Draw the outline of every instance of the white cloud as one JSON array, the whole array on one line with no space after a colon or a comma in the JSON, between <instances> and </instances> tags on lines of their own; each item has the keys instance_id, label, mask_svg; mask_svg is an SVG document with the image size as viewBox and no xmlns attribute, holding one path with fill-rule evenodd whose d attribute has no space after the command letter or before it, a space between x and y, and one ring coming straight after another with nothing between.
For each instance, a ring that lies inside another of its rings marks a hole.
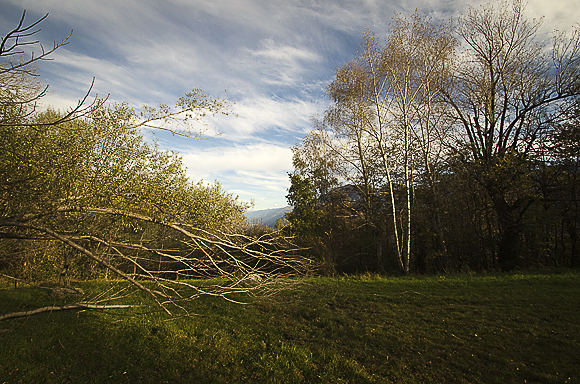
<instances>
[{"instance_id":1,"label":"white cloud","mask_svg":"<svg viewBox=\"0 0 580 384\"><path fill-rule=\"evenodd\" d=\"M319 61L320 57L318 54L308 49L289 46L278 45L272 39L268 39L262 42L263 46L264 47L252 53L256 56L260 56L279 62L276 64L288 65L292 66L299 61Z\"/></svg>"},{"instance_id":2,"label":"white cloud","mask_svg":"<svg viewBox=\"0 0 580 384\"><path fill-rule=\"evenodd\" d=\"M286 173L292 170L291 158L292 158L291 150L286 146L264 143L211 148L183 153L183 161L188 170L188 175L191 180L220 181L226 189L232 193L239 195L242 200L247 201L254 200L258 209L270 208L276 205L285 205L285 197L289 182Z\"/></svg>"},{"instance_id":3,"label":"white cloud","mask_svg":"<svg viewBox=\"0 0 580 384\"><path fill-rule=\"evenodd\" d=\"M305 76L314 63L320 63L322 59L320 55L307 48L280 44L275 43L272 39L265 39L258 50L249 50L250 57L241 60L246 62L248 68L253 68L253 72L260 72L254 77L272 85L283 86L293 86L302 81L302 76Z\"/></svg>"},{"instance_id":4,"label":"white cloud","mask_svg":"<svg viewBox=\"0 0 580 384\"><path fill-rule=\"evenodd\" d=\"M222 133L222 138L233 141L238 142L251 139L255 134L282 134L292 132L296 135L302 136L304 133L303 127L309 124L310 117L319 111L323 105L323 101L310 101L298 99L285 100L280 98L260 96L246 98L236 103L233 108L238 117L233 116L222 119L218 122L218 128Z\"/></svg>"},{"instance_id":5,"label":"white cloud","mask_svg":"<svg viewBox=\"0 0 580 384\"><path fill-rule=\"evenodd\" d=\"M221 147L214 147L188 152L183 152L183 160L188 169L188 173L193 180L204 179L208 179L211 175L233 171L240 172L258 172L253 175L265 175L291 169L291 150L286 146L263 143Z\"/></svg>"},{"instance_id":6,"label":"white cloud","mask_svg":"<svg viewBox=\"0 0 580 384\"><path fill-rule=\"evenodd\" d=\"M543 17L542 32L551 36L554 30L570 31L573 26L577 26L580 21L580 8L576 2L568 0L549 1L545 0L527 0L526 13L530 18L538 18Z\"/></svg>"},{"instance_id":7,"label":"white cloud","mask_svg":"<svg viewBox=\"0 0 580 384\"><path fill-rule=\"evenodd\" d=\"M237 101L233 111L239 116L207 120L223 134L217 139L208 141L214 148L182 151L191 179L220 180L229 189L246 199L254 198L262 204L285 204L284 197L288 182L286 172L291 169L290 145L308 132L311 116L321 113L328 104L323 95L324 87L332 77L334 68L343 64L355 54L365 28L373 30L379 39L384 38L394 12L410 13L417 9L434 17L454 17L466 11L469 4L477 6L487 0L319 0L170 0L161 2L156 0L0 0L1 21L10 20L3 12L10 7L14 13L13 24L17 22L23 8L27 9L29 21L50 11L50 17L42 23L39 37L48 46L75 30L69 44L54 55L54 61L41 63L41 79L47 82L53 91L44 102L62 109L72 106L83 96L94 76L96 80L94 91L105 97L110 92L112 101L127 101L136 108L144 104L156 105L161 102L171 105L186 91L197 86L214 95L222 95L227 88L231 99ZM546 16L542 31L550 32L557 27L567 30L579 20L580 8L571 0L528 0L527 12L530 17ZM182 149L185 142L163 135L163 147Z\"/></svg>"}]
</instances>

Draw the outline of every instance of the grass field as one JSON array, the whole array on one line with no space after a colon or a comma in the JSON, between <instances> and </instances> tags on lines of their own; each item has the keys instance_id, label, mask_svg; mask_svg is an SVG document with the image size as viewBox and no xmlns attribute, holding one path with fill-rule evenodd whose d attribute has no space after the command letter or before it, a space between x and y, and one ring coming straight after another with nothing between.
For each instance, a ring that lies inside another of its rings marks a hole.
<instances>
[{"instance_id":1,"label":"grass field","mask_svg":"<svg viewBox=\"0 0 580 384\"><path fill-rule=\"evenodd\" d=\"M209 298L192 302L187 309L200 315L173 319L162 312L145 308L51 312L0 321L0 383L580 383L580 273L565 272L390 278L371 277L309 278L292 290L283 292L272 298L256 300L250 305L240 305ZM0 314L54 304L45 291L27 287L15 289L6 285L0 291ZM87 293L104 289L104 283L87 283L82 285Z\"/></svg>"}]
</instances>

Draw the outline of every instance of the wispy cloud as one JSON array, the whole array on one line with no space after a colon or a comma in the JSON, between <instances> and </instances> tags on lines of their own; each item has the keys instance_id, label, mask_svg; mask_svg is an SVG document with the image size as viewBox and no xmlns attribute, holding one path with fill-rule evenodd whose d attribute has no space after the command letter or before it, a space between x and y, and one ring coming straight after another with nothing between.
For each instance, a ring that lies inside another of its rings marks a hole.
<instances>
[{"instance_id":1,"label":"wispy cloud","mask_svg":"<svg viewBox=\"0 0 580 384\"><path fill-rule=\"evenodd\" d=\"M255 199L258 209L284 204L288 184L286 172L291 170L291 146L310 130L310 116L322 113L327 103L324 96L324 88L334 75L334 70L355 55L364 30L369 27L380 40L387 32L394 13L420 12L435 17L456 17L471 5L477 6L488 1L474 0L322 0L318 1L300 0L122 0L0 0L0 27L7 29L18 21L23 9L27 9L29 21L50 11L50 17L42 23L39 36L46 46L61 39L74 29L70 44L55 53L54 61L42 63L40 69L41 79L49 84L54 92L44 101L62 109L73 105L84 95L94 75L96 79L94 91L105 97L110 92L112 101L126 101L138 109L142 104L174 103L179 96L195 87L222 97L226 88L237 117L222 117L209 120L210 126L223 133L219 137L201 142L160 134L155 135L164 148L180 150L193 180L220 180L228 189L246 199ZM573 0L528 0L528 15L534 17L545 15L543 31L569 28L580 19L580 9Z\"/></svg>"},{"instance_id":2,"label":"wispy cloud","mask_svg":"<svg viewBox=\"0 0 580 384\"><path fill-rule=\"evenodd\" d=\"M301 137L306 133L305 128L309 123L310 117L321 109L323 101L319 100L302 100L297 98L288 100L275 97L267 97L262 95L253 97L245 97L234 106L237 116L221 119L218 123L218 129L221 130L223 139L235 142L243 142L249 140L263 141L265 134L273 140L282 138L287 139Z\"/></svg>"},{"instance_id":3,"label":"wispy cloud","mask_svg":"<svg viewBox=\"0 0 580 384\"><path fill-rule=\"evenodd\" d=\"M260 78L265 82L271 85L280 86L294 86L305 81L303 77L314 64L322 61L321 56L310 49L306 48L280 44L271 39L266 39L261 42L261 46L256 50L249 50L249 57L243 58L248 68L253 68L254 71L260 73Z\"/></svg>"}]
</instances>

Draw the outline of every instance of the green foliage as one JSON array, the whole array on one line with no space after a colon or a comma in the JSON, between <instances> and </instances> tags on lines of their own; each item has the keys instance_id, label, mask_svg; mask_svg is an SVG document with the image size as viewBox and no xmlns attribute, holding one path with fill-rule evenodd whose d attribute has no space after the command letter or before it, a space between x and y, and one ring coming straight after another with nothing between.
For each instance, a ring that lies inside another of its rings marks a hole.
<instances>
[{"instance_id":1,"label":"green foliage","mask_svg":"<svg viewBox=\"0 0 580 384\"><path fill-rule=\"evenodd\" d=\"M285 214L285 219L290 224L284 228L290 231L295 238L298 245L307 249L307 255L322 263L322 272L325 274L334 274L335 270L335 261L333 255L327 247L328 239L331 235L328 229L328 215L321 208L315 188L310 179L297 174L289 174L291 185L288 192L287 199L289 205L293 207L292 211Z\"/></svg>"},{"instance_id":2,"label":"green foliage","mask_svg":"<svg viewBox=\"0 0 580 384\"><path fill-rule=\"evenodd\" d=\"M204 119L209 115L214 116L219 114L223 115L227 115L231 114L231 103L226 99L217 97L213 97L205 93L200 89L195 88L178 99L175 108L172 108L166 104L160 104L159 107L144 106L140 114L139 119L134 120L135 126L146 127L170 131L172 134L192 138L202 139L207 129L207 125ZM198 123L194 126L192 123Z\"/></svg>"},{"instance_id":3,"label":"green foliage","mask_svg":"<svg viewBox=\"0 0 580 384\"><path fill-rule=\"evenodd\" d=\"M323 132L313 131L305 137L304 137L300 144L292 147L293 156L292 161L296 174L308 178L313 187L318 195L325 194L338 185L337 172L338 174L339 163L333 150L329 147ZM316 123L320 128L325 127L323 123Z\"/></svg>"},{"instance_id":4,"label":"green foliage","mask_svg":"<svg viewBox=\"0 0 580 384\"><path fill-rule=\"evenodd\" d=\"M267 382L272 383L513 383L517 382L574 383L580 378L579 350L580 276L576 273L550 273L468 275L392 278L369 275L306 279L294 290L244 306L207 299L184 304L193 312L205 315L174 319L143 307L121 310L59 311L0 321L0 382L61 382L219 383ZM5 285L0 290L0 313L56 303L46 292L31 288L10 288ZM109 288L109 282L83 284L86 295L96 295ZM141 305L147 299L135 297L132 303Z\"/></svg>"},{"instance_id":5,"label":"green foliage","mask_svg":"<svg viewBox=\"0 0 580 384\"><path fill-rule=\"evenodd\" d=\"M6 231L2 237L22 238L0 248L0 259L21 277L42 278L49 272L69 264L47 238L15 224L43 226L77 237L89 236L108 241L134 241L141 236L160 239L165 235L152 226L121 215L99 214L97 210L141 215L165 222L177 221L207 231L233 232L240 229L244 221L243 212L248 208L218 184L194 183L188 180L180 157L173 153L160 150L156 144L148 144L132 122L136 114L125 103L108 107L95 107L85 117L55 125L43 125L43 123L58 120L63 116L52 109L37 115L29 126L2 126L6 138L0 157L0 173L2 177L0 209L1 225ZM76 277L88 277L85 269L92 270L95 266L85 265L77 270ZM26 256L27 252L36 255L31 259ZM77 267L84 264L78 260Z\"/></svg>"},{"instance_id":6,"label":"green foliage","mask_svg":"<svg viewBox=\"0 0 580 384\"><path fill-rule=\"evenodd\" d=\"M66 42L68 38L46 51L38 41L29 41L40 29L36 28L48 15L29 25L24 24L24 12L18 25L1 39L0 50L0 181L0 270L18 280L44 280L53 275L64 285L70 284L70 279L110 278L113 273L148 294L158 307L170 315L170 310L184 311L179 302L207 295L229 299L236 291L263 293L273 281L282 275L302 274L308 267L308 261L293 254L287 242L275 233L265 233L258 239L244 235L245 221L244 212L249 206L222 189L221 185L189 182L180 157L144 141L142 129L161 129L183 136L200 138L205 131L192 122L204 124L205 116L230 113L230 104L227 100L210 96L198 89L193 89L178 100L174 108L162 103L158 108L145 106L139 115L125 103L109 105L98 99L87 105L90 89L77 105L63 113L50 110L41 112L36 109L37 103L46 93L35 81L35 66ZM181 278L222 276L229 279L204 290L193 290L188 297L181 296L179 289L192 284L180 282ZM23 45L32 52L30 58L20 57ZM93 298L102 301L110 300L116 292L108 292L105 298ZM155 287L143 282L155 280Z\"/></svg>"},{"instance_id":7,"label":"green foliage","mask_svg":"<svg viewBox=\"0 0 580 384\"><path fill-rule=\"evenodd\" d=\"M293 231L298 237L308 240L312 240L317 239L320 235L320 231L322 228L321 218L322 220L322 212L318 206L318 200L311 182L309 178L305 178L299 175L289 175L291 183L287 197L288 204L292 206L293 210L285 215L286 218L290 224Z\"/></svg>"},{"instance_id":8,"label":"green foliage","mask_svg":"<svg viewBox=\"0 0 580 384\"><path fill-rule=\"evenodd\" d=\"M250 204L240 202L237 197L223 190L220 183L216 181L210 185L201 181L192 185L188 196L191 200L188 210L188 215L194 219L190 222L196 227L209 229L213 228L232 233L239 233L245 224L245 219L244 212L250 208Z\"/></svg>"}]
</instances>

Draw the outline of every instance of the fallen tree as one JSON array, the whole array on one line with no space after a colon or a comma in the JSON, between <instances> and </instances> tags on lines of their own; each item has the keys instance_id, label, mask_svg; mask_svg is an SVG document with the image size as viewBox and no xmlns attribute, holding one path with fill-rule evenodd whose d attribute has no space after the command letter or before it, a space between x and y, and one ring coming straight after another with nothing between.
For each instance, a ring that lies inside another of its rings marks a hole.
<instances>
[{"instance_id":1,"label":"fallen tree","mask_svg":"<svg viewBox=\"0 0 580 384\"><path fill-rule=\"evenodd\" d=\"M283 278L307 273L312 264L279 232L266 232L258 236L246 235L247 227L243 213L249 206L222 189L219 184L192 183L187 177L180 157L147 144L132 122L134 115L124 104L111 107L98 106L87 116L62 124L46 126L25 125L11 127L5 146L7 150L0 155L0 168L3 178L0 212L0 262L12 277L30 281L59 277L60 283L67 283L71 278L81 280L117 277L125 280L148 295L164 312L171 313L176 308L182 309L178 302L208 295L234 301L237 294L267 294ZM222 279L220 283L204 287L188 282L193 279L217 279ZM49 111L36 117L40 122L58 120L58 113Z\"/></svg>"},{"instance_id":2,"label":"fallen tree","mask_svg":"<svg viewBox=\"0 0 580 384\"><path fill-rule=\"evenodd\" d=\"M14 281L34 282L58 279L60 285L68 286L71 279L78 281L119 278L146 294L158 307L170 314L183 309L180 303L203 296L211 296L237 302L241 293L253 295L270 293L282 278L307 273L310 262L297 254L297 249L278 232L269 232L259 236L248 236L244 214L250 206L223 190L219 183L190 182L180 156L145 141L143 129L161 129L182 136L199 139L203 137L206 116L230 113L230 104L226 99L211 97L197 88L179 98L175 106L145 107L138 113L125 103L109 105L99 98L88 104L88 94L74 107L64 112L51 110L37 111L37 103L47 92L37 81L36 66L69 41L69 36L49 50L33 39L43 18L26 26L24 12L18 25L0 40L0 134L0 271ZM92 308L98 305L123 305L123 303L99 304L89 299L66 305ZM118 292L109 292L104 300L119 300ZM204 279L218 279L206 284L197 284Z\"/></svg>"},{"instance_id":3,"label":"fallen tree","mask_svg":"<svg viewBox=\"0 0 580 384\"><path fill-rule=\"evenodd\" d=\"M286 278L307 274L312 268L311 261L299 255L296 248L278 232L269 232L259 237L252 237L241 234L202 230L183 223L169 223L143 215L110 209L96 208L78 209L74 211L80 215L87 214L111 215L134 219L134 224L159 227L170 230L164 240L178 246L171 248L161 248L149 246L150 240L140 237L140 242L122 241L109 241L94 235L73 235L60 233L49 228L28 222L0 221L0 227L7 227L12 236L23 230L36 242L41 241L48 242L56 240L78 253L77 258L82 257L88 258L102 271L106 270L112 272L149 296L158 306L171 316L173 308L184 309L179 303L205 296L217 297L230 301L239 302L239 294L260 295L270 294L281 287L292 283ZM90 308L91 302L70 304L71 310L76 305ZM198 281L216 279L209 285L198 285ZM127 306L112 306L111 308L126 308ZM26 311L32 314L46 311ZM118 299L111 292L111 300ZM61 210L70 214L72 210Z\"/></svg>"}]
</instances>

